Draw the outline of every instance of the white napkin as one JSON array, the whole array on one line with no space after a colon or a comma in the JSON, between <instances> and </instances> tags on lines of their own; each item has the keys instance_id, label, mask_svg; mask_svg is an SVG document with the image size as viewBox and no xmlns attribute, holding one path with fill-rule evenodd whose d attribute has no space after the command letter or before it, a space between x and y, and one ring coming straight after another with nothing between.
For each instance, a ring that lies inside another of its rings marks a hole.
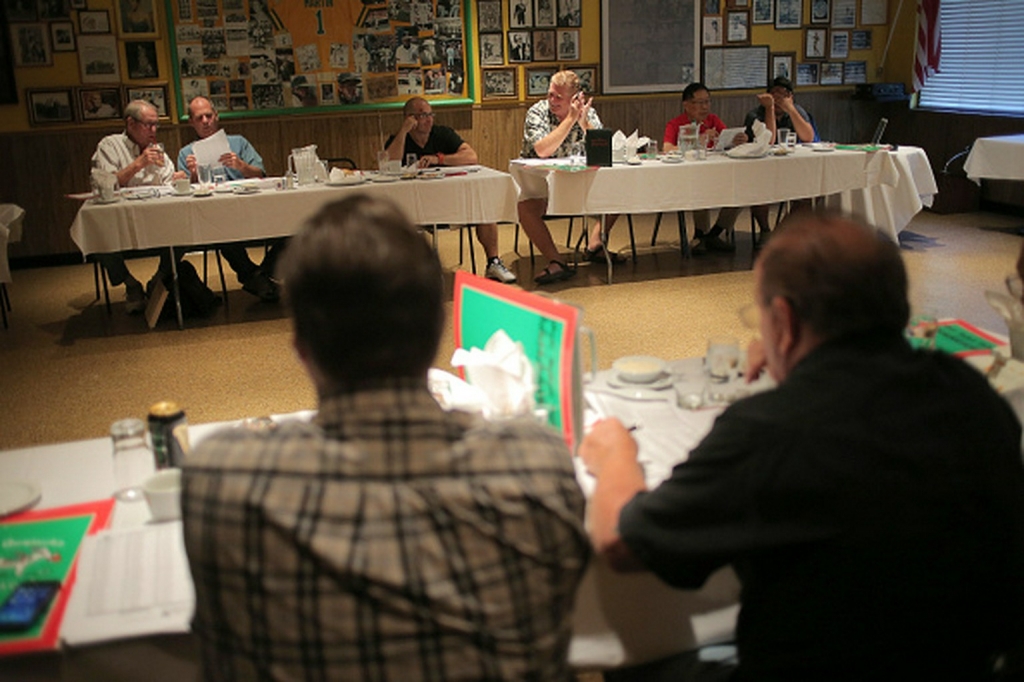
<instances>
[{"instance_id":1,"label":"white napkin","mask_svg":"<svg viewBox=\"0 0 1024 682\"><path fill-rule=\"evenodd\" d=\"M1021 301L1005 293L990 291L985 291L985 297L990 305L1002 316L1008 327L1012 357L1024 361L1024 306Z\"/></svg>"},{"instance_id":2,"label":"white napkin","mask_svg":"<svg viewBox=\"0 0 1024 682\"><path fill-rule=\"evenodd\" d=\"M513 341L504 330L498 329L488 340L484 348L456 349L450 363L456 367L465 367L469 383L481 390L486 397L482 412L485 418L504 418L533 414L535 406L534 395L535 391L534 370L520 343Z\"/></svg>"},{"instance_id":3,"label":"white napkin","mask_svg":"<svg viewBox=\"0 0 1024 682\"><path fill-rule=\"evenodd\" d=\"M728 156L735 158L758 158L767 155L771 146L772 133L761 121L755 120L752 126L752 130L754 134L754 141L738 145L725 152Z\"/></svg>"},{"instance_id":4,"label":"white napkin","mask_svg":"<svg viewBox=\"0 0 1024 682\"><path fill-rule=\"evenodd\" d=\"M612 142L613 161L628 161L629 159L637 156L637 149L641 146L645 146L649 143L650 138L643 136L638 136L638 131L634 130L628 137L621 130L617 130L613 135Z\"/></svg>"}]
</instances>

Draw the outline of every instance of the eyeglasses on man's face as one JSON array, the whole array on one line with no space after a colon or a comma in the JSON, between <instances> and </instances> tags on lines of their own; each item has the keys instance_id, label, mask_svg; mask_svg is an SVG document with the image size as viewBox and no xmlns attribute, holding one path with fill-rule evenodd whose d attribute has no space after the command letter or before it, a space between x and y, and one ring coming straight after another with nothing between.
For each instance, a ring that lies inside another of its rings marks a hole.
<instances>
[{"instance_id":1,"label":"eyeglasses on man's face","mask_svg":"<svg viewBox=\"0 0 1024 682\"><path fill-rule=\"evenodd\" d=\"M158 125L158 121L135 120L136 124L140 125L142 127L149 129L157 129Z\"/></svg>"},{"instance_id":2,"label":"eyeglasses on man's face","mask_svg":"<svg viewBox=\"0 0 1024 682\"><path fill-rule=\"evenodd\" d=\"M434 112L419 112L412 115L419 120L429 119L434 117Z\"/></svg>"}]
</instances>

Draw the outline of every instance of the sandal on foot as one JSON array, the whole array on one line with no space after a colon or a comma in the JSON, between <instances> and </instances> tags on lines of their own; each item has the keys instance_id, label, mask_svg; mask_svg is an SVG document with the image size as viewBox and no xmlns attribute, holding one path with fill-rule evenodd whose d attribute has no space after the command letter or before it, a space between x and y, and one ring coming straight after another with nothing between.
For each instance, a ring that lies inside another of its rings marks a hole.
<instances>
[{"instance_id":1,"label":"sandal on foot","mask_svg":"<svg viewBox=\"0 0 1024 682\"><path fill-rule=\"evenodd\" d=\"M593 250L589 249L585 249L584 255L584 259L589 262L593 262L602 263L606 262L605 249L603 245ZM607 251L612 264L620 264L625 263L627 259L623 256L616 252Z\"/></svg>"},{"instance_id":2,"label":"sandal on foot","mask_svg":"<svg viewBox=\"0 0 1024 682\"><path fill-rule=\"evenodd\" d=\"M540 284L548 284L563 281L572 278L576 273L575 269L569 269L567 265L562 261L552 260L541 273L534 278L535 283ZM552 270L552 265L556 265L559 269Z\"/></svg>"}]
</instances>

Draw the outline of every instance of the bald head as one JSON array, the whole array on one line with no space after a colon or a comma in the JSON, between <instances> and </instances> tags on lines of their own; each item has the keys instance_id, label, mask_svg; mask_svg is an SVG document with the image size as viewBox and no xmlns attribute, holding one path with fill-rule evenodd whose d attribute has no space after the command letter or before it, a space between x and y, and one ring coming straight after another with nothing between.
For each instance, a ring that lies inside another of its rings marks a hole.
<instances>
[{"instance_id":1,"label":"bald head","mask_svg":"<svg viewBox=\"0 0 1024 682\"><path fill-rule=\"evenodd\" d=\"M909 314L906 271L897 247L863 224L837 214L806 211L792 215L783 224L758 259L759 291L762 305L777 297L788 300L796 318L823 340L867 332L882 332L899 335L905 327Z\"/></svg>"}]
</instances>

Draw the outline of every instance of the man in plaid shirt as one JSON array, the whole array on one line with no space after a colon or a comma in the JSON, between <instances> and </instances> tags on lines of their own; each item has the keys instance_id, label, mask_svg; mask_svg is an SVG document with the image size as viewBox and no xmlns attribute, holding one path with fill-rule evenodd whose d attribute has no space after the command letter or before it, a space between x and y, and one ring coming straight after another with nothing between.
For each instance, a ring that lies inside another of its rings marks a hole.
<instances>
[{"instance_id":1,"label":"man in plaid shirt","mask_svg":"<svg viewBox=\"0 0 1024 682\"><path fill-rule=\"evenodd\" d=\"M583 527L584 499L576 481L571 457L558 433L529 419L487 423L467 413L443 411L429 392L426 379L445 321L442 270L435 253L391 202L357 195L323 208L292 240L279 265L286 303L294 322L295 346L319 393L319 412L311 424L295 422L263 429L233 428L206 438L185 462L182 500L186 547L196 590L195 629L202 641L205 675L209 680L567 680L571 609L591 550Z\"/></svg>"}]
</instances>

